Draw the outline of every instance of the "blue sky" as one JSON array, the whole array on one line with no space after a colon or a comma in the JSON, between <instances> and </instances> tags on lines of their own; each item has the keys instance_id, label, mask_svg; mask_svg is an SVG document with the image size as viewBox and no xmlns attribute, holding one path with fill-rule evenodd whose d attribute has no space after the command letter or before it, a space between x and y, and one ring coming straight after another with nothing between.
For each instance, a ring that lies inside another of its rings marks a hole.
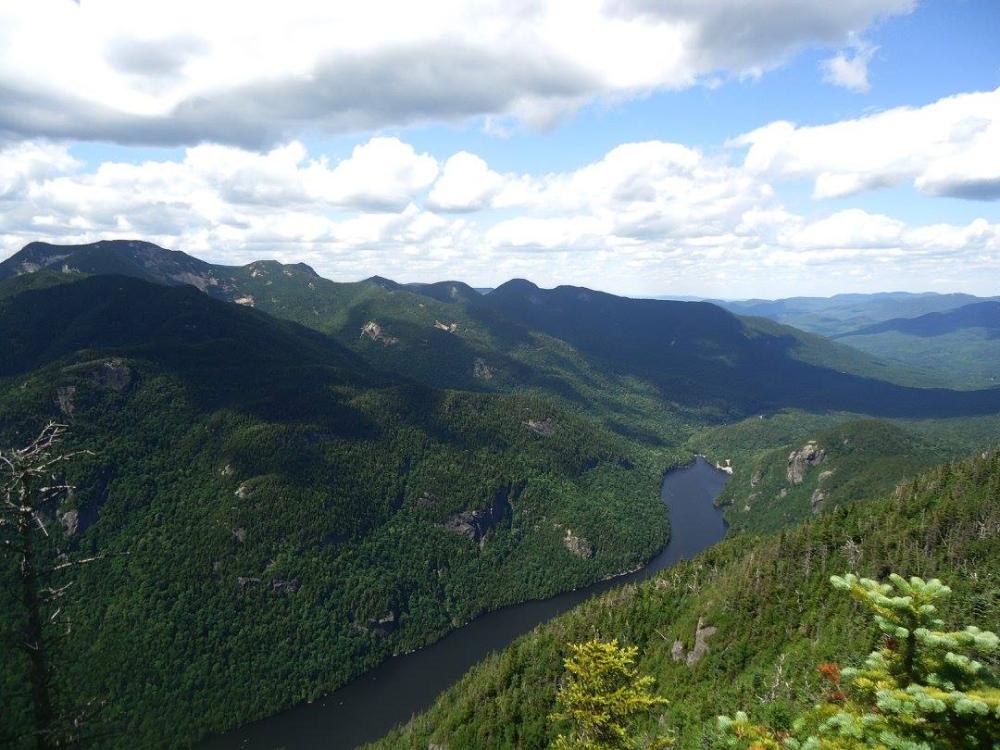
<instances>
[{"instance_id":1,"label":"blue sky","mask_svg":"<svg viewBox=\"0 0 1000 750\"><path fill-rule=\"evenodd\" d=\"M25 93L20 111L0 106L0 192L12 208L0 225L0 255L9 255L31 238L73 241L137 234L216 261L239 263L263 256L310 262L323 274L344 279L379 274L410 280L457 277L488 286L518 274L546 284L577 283L621 292L757 296L905 288L989 292L1000 260L1000 45L1000 3L990 0L801 0L707 0L667 12L636 0L608 3L526 3L513 15L501 4L470 10L434 4L390 30L379 25L404 10L397 3L327 19L322 4L292 2L283 17L241 17L235 32L224 13L240 6L222 2L195 27L185 20L183 3L145 16L111 0L78 5L42 0L3 9L8 45L0 57L0 84ZM33 34L64 27L68 46L63 67L27 58ZM72 39L90 23L101 35L77 51ZM847 72L830 73L837 56Z\"/></svg>"}]
</instances>

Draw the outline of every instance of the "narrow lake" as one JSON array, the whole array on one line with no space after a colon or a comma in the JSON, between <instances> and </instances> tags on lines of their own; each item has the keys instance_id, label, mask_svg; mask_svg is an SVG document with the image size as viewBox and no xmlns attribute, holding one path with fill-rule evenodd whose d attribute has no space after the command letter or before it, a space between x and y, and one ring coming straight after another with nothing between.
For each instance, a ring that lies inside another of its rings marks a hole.
<instances>
[{"instance_id":1,"label":"narrow lake","mask_svg":"<svg viewBox=\"0 0 1000 750\"><path fill-rule=\"evenodd\" d=\"M437 695L459 679L469 668L492 651L501 649L517 637L588 598L613 587L644 579L682 559L688 559L724 538L726 528L721 511L712 505L729 477L699 457L691 464L666 473L660 494L671 515L671 538L667 546L640 571L543 600L526 602L483 615L426 648L388 660L356 680L321 699L244 726L203 743L204 750L294 750L321 747L333 750L347 750L379 738L396 725L430 706Z\"/></svg>"}]
</instances>

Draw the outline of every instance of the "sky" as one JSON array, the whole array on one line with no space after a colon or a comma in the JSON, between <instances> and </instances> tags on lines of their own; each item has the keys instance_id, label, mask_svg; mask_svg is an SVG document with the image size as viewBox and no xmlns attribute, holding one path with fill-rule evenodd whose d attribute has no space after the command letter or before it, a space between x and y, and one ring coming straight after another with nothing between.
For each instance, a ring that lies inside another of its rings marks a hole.
<instances>
[{"instance_id":1,"label":"sky","mask_svg":"<svg viewBox=\"0 0 1000 750\"><path fill-rule=\"evenodd\" d=\"M311 264L323 276L346 281L380 274L403 282L457 279L486 288L520 276L544 286L573 284L636 296L776 297L901 290L1000 294L1000 0L524 0L331 3L320 0L171 0L4 0L0 5L0 260L34 240L73 243L119 238L141 238L218 263L241 264L264 258Z\"/></svg>"}]
</instances>

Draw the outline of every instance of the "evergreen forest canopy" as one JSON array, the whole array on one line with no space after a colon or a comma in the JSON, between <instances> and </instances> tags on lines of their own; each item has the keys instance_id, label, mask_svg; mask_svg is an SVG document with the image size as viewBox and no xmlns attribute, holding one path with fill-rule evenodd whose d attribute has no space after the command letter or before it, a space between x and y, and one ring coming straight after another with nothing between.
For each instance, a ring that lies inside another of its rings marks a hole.
<instances>
[{"instance_id":1,"label":"evergreen forest canopy","mask_svg":"<svg viewBox=\"0 0 1000 750\"><path fill-rule=\"evenodd\" d=\"M139 241L74 246L32 244L0 266L0 447L26 446L49 420L66 424L66 450L84 451L55 477L71 490L44 517L51 534L38 536L39 565L53 567L64 555L101 560L73 571L73 591L59 605L74 626L49 649L56 712L73 713L80 703L100 703L101 747L183 745L330 691L387 657L429 643L483 611L576 587L637 567L663 546L670 532L657 491L664 470L702 452L733 467L728 513L735 527L766 531L808 520L807 530L867 515L850 502L993 440L1000 390L955 391L919 387L898 364L766 320L740 318L712 304L633 300L574 287L546 290L514 280L484 296L460 282L405 286L379 277L351 284L326 281L306 266L262 261L239 267L217 266ZM16 555L3 557L0 626L6 655L2 677L4 743L31 748L31 698L22 691L30 661L13 647L26 624L18 599ZM549 739L546 677L509 733L443 723L451 747L538 746ZM824 453L825 466L805 462L802 481L789 483L787 454L812 440ZM769 549L774 540L739 534L708 558ZM687 596L663 610L672 627L692 618ZM671 697L670 712L686 712L676 724L683 733L699 707ZM737 684L756 656L747 651L725 668ZM971 555L977 549L970 536L954 554ZM783 587L770 593L787 603L795 593ZM886 527L889 544L909 526ZM752 595L737 611L760 604Z\"/></svg>"}]
</instances>

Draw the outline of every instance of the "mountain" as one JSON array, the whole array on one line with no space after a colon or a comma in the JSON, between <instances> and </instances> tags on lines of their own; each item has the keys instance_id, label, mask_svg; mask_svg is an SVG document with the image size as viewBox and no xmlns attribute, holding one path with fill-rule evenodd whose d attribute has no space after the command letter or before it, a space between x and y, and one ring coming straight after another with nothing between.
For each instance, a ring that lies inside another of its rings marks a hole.
<instances>
[{"instance_id":1,"label":"mountain","mask_svg":"<svg viewBox=\"0 0 1000 750\"><path fill-rule=\"evenodd\" d=\"M664 470L689 458L694 434L736 419L780 422L790 406L812 415L845 412L898 417L1000 414L1000 389L968 392L905 387L876 378L892 366L826 339L762 319L741 318L713 304L629 299L576 287L543 288L515 279L484 295L458 281L405 285L380 277L347 284L322 279L304 265L260 261L239 267L217 266L145 243L122 241L75 247L33 244L0 266L0 446L23 445L50 418L70 424L73 447L94 452L69 468L65 479L77 488L54 518L63 528L41 547L53 560L62 548L114 559L81 569L72 602L73 636L53 647L60 674L77 697L105 701L119 736L139 745L184 744L330 691L395 653L416 649L486 610L576 587L636 567L660 549L669 532L656 488ZM5 667L0 687L16 726L24 726L23 670ZM7 557L0 569L0 636L12 637L18 623ZM765 520L794 520L797 513L774 509Z\"/></svg>"},{"instance_id":2,"label":"mountain","mask_svg":"<svg viewBox=\"0 0 1000 750\"><path fill-rule=\"evenodd\" d=\"M487 747L545 748L554 739L556 727L549 721L569 644L599 637L639 647L639 672L654 676L658 691L669 700L659 720L662 726L676 731L680 750L716 747L715 718L747 709L755 719L780 728L816 701L818 663L858 664L871 649L875 629L849 597L830 593L829 576L849 571L883 580L888 572L940 578L954 589L947 613L948 622L991 624L1000 621L1000 535L982 531L1000 524L996 495L1000 472L1000 454L992 453L930 470L895 490L865 503L849 504L792 529L762 537L741 533L641 584L612 590L539 627L473 668L426 711L370 748L419 749L445 745L453 750ZM675 657L691 648L698 632L707 649L693 661Z\"/></svg>"},{"instance_id":3,"label":"mountain","mask_svg":"<svg viewBox=\"0 0 1000 750\"><path fill-rule=\"evenodd\" d=\"M888 292L869 294L840 294L829 297L796 297L773 300L752 299L746 300L712 300L737 314L768 318L789 325L826 336L834 336L860 327L895 318L910 318L933 312L945 311L981 300L973 295L957 293L945 294L929 293Z\"/></svg>"},{"instance_id":4,"label":"mountain","mask_svg":"<svg viewBox=\"0 0 1000 750\"><path fill-rule=\"evenodd\" d=\"M854 348L877 356L888 357L922 368L940 384L971 389L997 386L1000 382L1000 301L992 300L965 305L942 312L930 313L911 318L895 318L841 333L836 338Z\"/></svg>"},{"instance_id":5,"label":"mountain","mask_svg":"<svg viewBox=\"0 0 1000 750\"><path fill-rule=\"evenodd\" d=\"M746 415L790 406L814 411L829 409L888 416L938 416L946 414L995 413L1000 402L1000 390L959 393L938 389L902 387L864 375L881 366L876 361L855 355L848 349L831 347L828 342L767 321L739 318L710 303L631 299L569 286L544 291L527 281L516 280L500 286L483 299L483 304L524 325L564 341L586 356L610 368L654 383L664 397L685 404L699 405L723 413Z\"/></svg>"},{"instance_id":6,"label":"mountain","mask_svg":"<svg viewBox=\"0 0 1000 750\"><path fill-rule=\"evenodd\" d=\"M836 338L872 335L894 331L924 338L941 336L970 328L981 328L986 330L991 338L1000 338L1000 301L985 301L955 308L945 312L930 313L913 318L896 318L840 334Z\"/></svg>"},{"instance_id":7,"label":"mountain","mask_svg":"<svg viewBox=\"0 0 1000 750\"><path fill-rule=\"evenodd\" d=\"M325 334L256 310L214 299L190 286L166 286L123 276L38 275L0 281L0 446L24 445L50 418L69 424L72 448L94 452L67 467L65 479L77 488L50 522L52 537L38 542L46 562L65 551L111 559L79 569L65 607L73 623L71 635L53 642L51 657L58 670L62 706L93 699L107 704L102 719L116 745L177 746L329 691L387 657L426 644L484 610L582 585L640 564L662 546L668 531L657 490L663 460L595 423L532 395L439 390L371 367L363 358ZM1 682L5 736L24 728L27 714L24 662L5 661ZM0 638L13 639L19 622L13 556L0 561ZM565 545L567 529L590 543L577 555Z\"/></svg>"}]
</instances>

